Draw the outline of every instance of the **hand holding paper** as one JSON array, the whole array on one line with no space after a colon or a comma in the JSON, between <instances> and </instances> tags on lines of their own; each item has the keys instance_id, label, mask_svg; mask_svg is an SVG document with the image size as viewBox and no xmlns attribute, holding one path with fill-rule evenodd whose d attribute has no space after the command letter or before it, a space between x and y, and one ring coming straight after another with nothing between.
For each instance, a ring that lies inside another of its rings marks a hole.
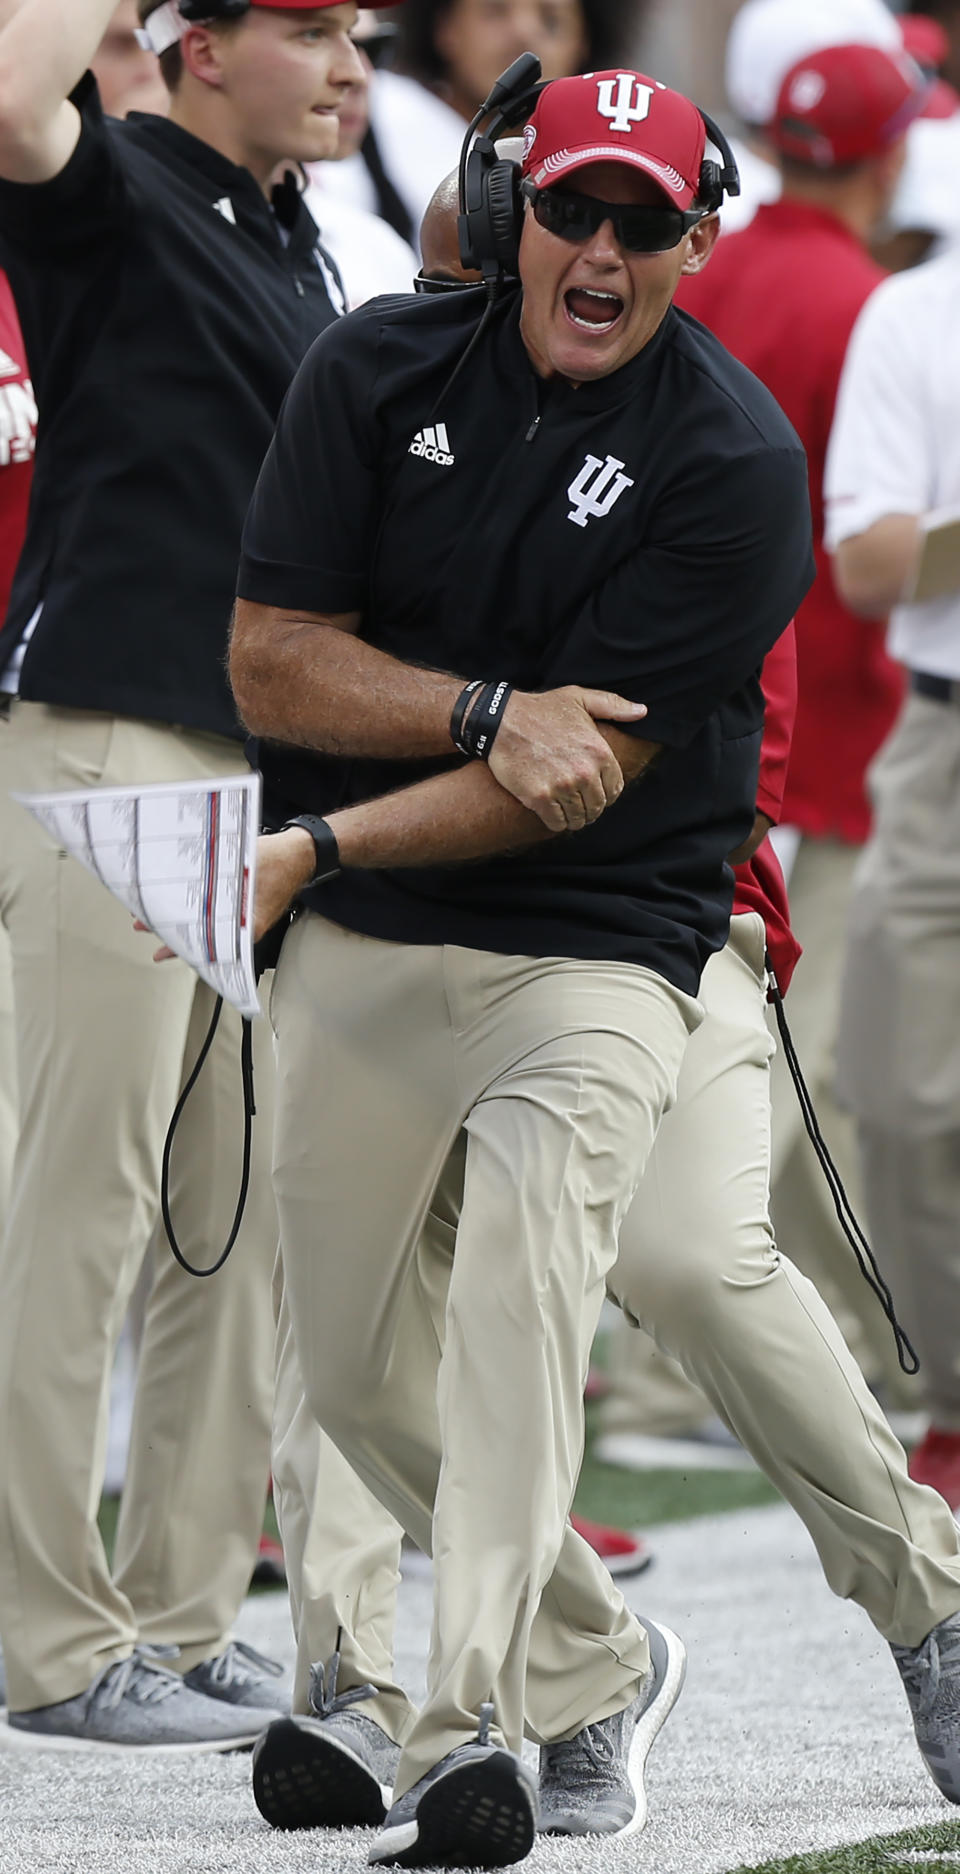
<instances>
[{"instance_id":1,"label":"hand holding paper","mask_svg":"<svg viewBox=\"0 0 960 1874\"><path fill-rule=\"evenodd\" d=\"M260 1013L253 966L253 919L261 777L248 773L213 781L112 788L15 796L36 816L59 845L91 870L145 928L152 930L173 953L191 965L209 986L249 1017Z\"/></svg>"}]
</instances>

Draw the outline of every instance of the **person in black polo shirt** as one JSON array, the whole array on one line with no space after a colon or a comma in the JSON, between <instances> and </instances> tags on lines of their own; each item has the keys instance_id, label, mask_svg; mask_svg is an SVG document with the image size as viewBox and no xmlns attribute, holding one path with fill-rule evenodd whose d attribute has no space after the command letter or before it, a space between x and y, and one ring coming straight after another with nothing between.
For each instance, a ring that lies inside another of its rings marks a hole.
<instances>
[{"instance_id":1,"label":"person in black polo shirt","mask_svg":"<svg viewBox=\"0 0 960 1874\"><path fill-rule=\"evenodd\" d=\"M561 80L545 88L527 129L518 292L489 302L478 291L373 305L317 341L290 392L247 519L231 658L235 695L251 729L321 753L293 824L263 842L257 923L268 927L297 896L303 909L283 942L271 1009L280 1057L275 1172L287 1293L308 1403L353 1466L435 1562L437 1602L428 1696L395 1764L393 1805L370 1859L390 1865L505 1865L529 1851L537 1793L519 1758L532 1625L552 1619L553 1653L538 1647L538 1668L553 1675L555 1724L574 1799L610 1834L642 1825L642 1759L680 1689L683 1649L674 1635L632 1618L594 1554L565 1525L582 1452L582 1383L615 1240L697 1021L700 970L727 935L732 883L725 859L753 827L762 705L757 672L813 576L804 454L766 391L670 301L682 271L700 267L716 235L717 172L704 166L704 123L690 102L634 72ZM416 1244L462 1126L468 1145L442 1349L408 1281ZM565 1625L563 1583L586 1573L592 1627Z\"/></svg>"},{"instance_id":2,"label":"person in black polo shirt","mask_svg":"<svg viewBox=\"0 0 960 1874\"><path fill-rule=\"evenodd\" d=\"M308 344L339 310L315 227L291 186L268 192L279 159L333 155L338 98L359 75L350 5L140 5L171 92L170 116L105 120L87 65L113 12L113 0L22 0L0 28L0 254L16 295L40 409L40 444L26 541L0 643L0 910L13 950L22 1130L0 1263L0 1615L10 1711L8 1742L221 1747L251 1739L283 1703L273 1672L228 1639L256 1554L269 1459L273 1327L269 1283L277 1233L263 1137L242 1237L224 1275L196 1284L175 1267L161 1239L145 1327L130 1459L111 1578L95 1524L111 1351L157 1215L160 1149L180 1083L210 1020L209 994L183 966L157 973L122 908L84 871L61 858L9 791L204 778L235 771L244 759L223 660L243 515L286 388ZM236 1023L227 1017L177 1151L175 1204L197 1262L210 1256L235 1202L241 1132ZM178 1644L183 1682L139 1651L144 1642ZM264 1047L257 1093L269 1105L269 1050Z\"/></svg>"}]
</instances>

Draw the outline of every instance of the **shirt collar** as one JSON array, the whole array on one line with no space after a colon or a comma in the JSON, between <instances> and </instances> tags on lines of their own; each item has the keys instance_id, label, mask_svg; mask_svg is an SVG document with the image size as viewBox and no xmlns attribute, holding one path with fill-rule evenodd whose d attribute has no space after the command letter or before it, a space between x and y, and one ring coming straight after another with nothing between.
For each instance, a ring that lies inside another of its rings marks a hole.
<instances>
[{"instance_id":1,"label":"shirt collar","mask_svg":"<svg viewBox=\"0 0 960 1874\"><path fill-rule=\"evenodd\" d=\"M293 191L285 177L274 193L273 207L247 167L236 164L212 146L168 119L154 114L131 112L125 120L139 139L145 141L165 156L187 167L213 203L227 196L240 219L249 226L251 221L269 225L275 234L275 220L282 221L285 242L294 254L308 251L316 245L319 231L302 198L293 201Z\"/></svg>"},{"instance_id":2,"label":"shirt collar","mask_svg":"<svg viewBox=\"0 0 960 1874\"><path fill-rule=\"evenodd\" d=\"M583 410L605 410L627 402L657 368L676 325L676 315L672 306L654 335L636 356L618 370L604 377L585 382L576 388L565 378L557 376L544 379L535 371L520 332L522 294L518 291L511 299L497 338L501 365L512 378L539 385L552 402L556 399L576 399L576 408Z\"/></svg>"},{"instance_id":3,"label":"shirt collar","mask_svg":"<svg viewBox=\"0 0 960 1874\"><path fill-rule=\"evenodd\" d=\"M829 209L785 196L772 203L762 204L757 210L754 221L757 230L768 234L776 230L792 237L798 233L818 231L832 236L861 251L863 244L848 226Z\"/></svg>"}]
</instances>

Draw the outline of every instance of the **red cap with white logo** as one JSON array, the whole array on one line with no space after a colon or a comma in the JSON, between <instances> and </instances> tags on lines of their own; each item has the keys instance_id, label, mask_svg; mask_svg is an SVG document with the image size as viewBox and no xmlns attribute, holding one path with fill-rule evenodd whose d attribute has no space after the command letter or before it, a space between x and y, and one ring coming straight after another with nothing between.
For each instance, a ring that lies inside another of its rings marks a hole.
<instances>
[{"instance_id":1,"label":"red cap with white logo","mask_svg":"<svg viewBox=\"0 0 960 1874\"><path fill-rule=\"evenodd\" d=\"M541 94L525 131L522 173L538 187L547 187L571 173L595 163L618 161L642 170L658 184L673 206L687 210L698 195L706 138L705 124L693 102L654 79L633 71L614 70L552 81Z\"/></svg>"},{"instance_id":2,"label":"red cap with white logo","mask_svg":"<svg viewBox=\"0 0 960 1874\"><path fill-rule=\"evenodd\" d=\"M182 38L192 23L205 23L219 19L241 17L246 8L242 5L223 4L223 0L210 0L209 7L190 7L188 18L181 10L177 0L157 0L157 5L148 12L136 34L141 46L159 56ZM319 10L339 4L341 0L248 0L248 6L284 11ZM402 0L377 0L378 8L400 4Z\"/></svg>"},{"instance_id":3,"label":"red cap with white logo","mask_svg":"<svg viewBox=\"0 0 960 1874\"><path fill-rule=\"evenodd\" d=\"M819 168L839 167L877 155L903 136L923 108L930 87L914 60L906 52L892 53L872 45L850 44L830 47L798 62L784 77L774 117L766 132L770 140L784 155Z\"/></svg>"}]
</instances>

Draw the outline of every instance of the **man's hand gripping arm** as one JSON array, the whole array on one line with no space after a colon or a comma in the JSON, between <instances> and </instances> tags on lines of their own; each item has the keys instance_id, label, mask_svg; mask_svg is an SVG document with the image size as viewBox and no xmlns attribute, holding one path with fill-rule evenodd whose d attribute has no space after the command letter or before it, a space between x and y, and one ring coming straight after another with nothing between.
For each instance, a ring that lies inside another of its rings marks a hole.
<instances>
[{"instance_id":1,"label":"man's hand gripping arm","mask_svg":"<svg viewBox=\"0 0 960 1874\"><path fill-rule=\"evenodd\" d=\"M229 671L240 712L252 733L325 753L393 760L433 758L451 754L450 716L467 678L406 665L358 638L359 615L294 614L239 599L235 611ZM514 691L508 699L489 761L489 774L524 813L479 851L445 851L436 857L378 858L371 864L432 864L483 856L527 842L528 821L535 816L549 834L576 830L592 822L622 791L626 775L608 737L597 724L641 721L646 708L609 692L570 686L539 694ZM475 803L497 798L485 781ZM632 765L632 740L621 737ZM476 831L460 829L468 840Z\"/></svg>"}]
</instances>

